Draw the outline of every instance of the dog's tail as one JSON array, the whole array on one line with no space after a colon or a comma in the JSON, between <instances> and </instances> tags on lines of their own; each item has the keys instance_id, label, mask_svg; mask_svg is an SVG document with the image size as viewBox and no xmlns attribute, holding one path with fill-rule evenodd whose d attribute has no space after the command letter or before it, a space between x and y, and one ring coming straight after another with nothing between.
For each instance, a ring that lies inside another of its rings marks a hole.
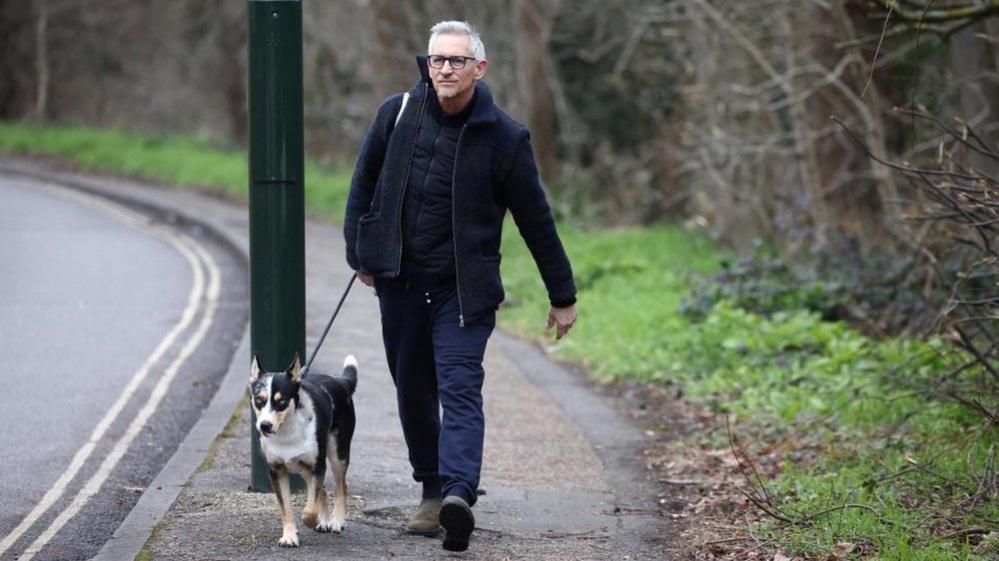
<instances>
[{"instance_id":1,"label":"dog's tail","mask_svg":"<svg viewBox=\"0 0 999 561\"><path fill-rule=\"evenodd\" d=\"M350 393L353 394L357 386L358 372L358 362L354 355L348 355L345 359L343 365L343 371L340 377L345 383Z\"/></svg>"}]
</instances>

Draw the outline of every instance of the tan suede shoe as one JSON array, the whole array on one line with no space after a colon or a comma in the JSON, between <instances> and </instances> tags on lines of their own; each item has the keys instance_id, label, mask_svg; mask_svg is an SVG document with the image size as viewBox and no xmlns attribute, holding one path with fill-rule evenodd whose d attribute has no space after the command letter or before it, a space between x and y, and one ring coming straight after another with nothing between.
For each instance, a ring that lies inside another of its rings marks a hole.
<instances>
[{"instance_id":1,"label":"tan suede shoe","mask_svg":"<svg viewBox=\"0 0 999 561\"><path fill-rule=\"evenodd\" d=\"M406 531L411 534L426 535L435 535L440 531L439 514L442 502L442 498L433 498L431 499L423 499L415 513L409 519L406 527Z\"/></svg>"}]
</instances>

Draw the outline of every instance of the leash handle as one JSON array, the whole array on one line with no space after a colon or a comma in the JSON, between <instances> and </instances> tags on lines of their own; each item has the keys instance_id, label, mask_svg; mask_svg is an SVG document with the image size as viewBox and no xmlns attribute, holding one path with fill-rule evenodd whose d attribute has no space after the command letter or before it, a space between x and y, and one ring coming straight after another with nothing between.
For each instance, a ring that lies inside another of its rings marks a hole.
<instances>
[{"instance_id":1,"label":"leash handle","mask_svg":"<svg viewBox=\"0 0 999 561\"><path fill-rule=\"evenodd\" d=\"M353 284L357 277L356 271L351 278L332 316L328 322L319 340L302 372L303 377L308 373L315 358L326 337L346 298Z\"/></svg>"}]
</instances>

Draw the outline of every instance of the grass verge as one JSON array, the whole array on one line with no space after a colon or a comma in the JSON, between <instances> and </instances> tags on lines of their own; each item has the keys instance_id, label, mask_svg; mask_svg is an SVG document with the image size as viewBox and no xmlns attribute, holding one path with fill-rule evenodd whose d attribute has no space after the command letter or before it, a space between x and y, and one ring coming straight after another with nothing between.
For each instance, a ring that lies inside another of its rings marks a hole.
<instances>
[{"instance_id":1,"label":"grass verge","mask_svg":"<svg viewBox=\"0 0 999 561\"><path fill-rule=\"evenodd\" d=\"M152 135L116 130L69 126L42 127L28 123L0 122L0 149L12 152L65 156L81 169L119 174L201 190L236 199L246 199L248 192L248 168L245 151L215 146L205 140L182 135ZM305 193L307 210L316 215L341 221L350 181L350 171L331 172L307 161L305 168Z\"/></svg>"},{"instance_id":2,"label":"grass verge","mask_svg":"<svg viewBox=\"0 0 999 561\"><path fill-rule=\"evenodd\" d=\"M577 277L580 319L571 336L556 344L542 333L549 306L533 261L511 222L504 229L502 270L508 297L499 317L500 325L546 345L556 357L581 363L599 380L626 379L681 388L687 397L729 417L735 441L718 436L707 444L719 450L731 446L760 477L745 490L757 507L770 514L756 530L767 549L797 558L824 559L831 555L881 559L946 560L989 559L999 551L999 507L994 499L996 430L967 409L932 392L932 380L955 365L949 346L941 341L872 340L840 323L827 322L804 310L786 310L765 317L744 311L724 299L696 319L678 311L689 291L690 275L711 273L719 268L720 252L708 240L675 227L590 231L566 222L559 227ZM62 155L83 169L124 174L246 198L246 155L187 137L146 135L72 127L41 128L18 123L0 123L0 150ZM310 213L336 220L342 217L350 171L328 172L309 163L306 174L306 204Z\"/></svg>"}]
</instances>

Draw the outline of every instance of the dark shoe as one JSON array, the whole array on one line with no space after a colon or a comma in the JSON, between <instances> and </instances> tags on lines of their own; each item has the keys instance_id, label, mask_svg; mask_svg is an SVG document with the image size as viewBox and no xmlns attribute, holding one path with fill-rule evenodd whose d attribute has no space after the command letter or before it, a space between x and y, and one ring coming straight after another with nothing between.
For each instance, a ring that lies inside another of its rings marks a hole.
<instances>
[{"instance_id":1,"label":"dark shoe","mask_svg":"<svg viewBox=\"0 0 999 561\"><path fill-rule=\"evenodd\" d=\"M440 524L445 530L443 549L450 551L464 551L468 548L470 536L475 526L474 516L467 502L460 497L451 495L445 498L441 505L439 518Z\"/></svg>"},{"instance_id":2,"label":"dark shoe","mask_svg":"<svg viewBox=\"0 0 999 561\"><path fill-rule=\"evenodd\" d=\"M435 535L440 531L439 516L442 502L442 498L426 498L422 500L417 510L410 518L406 526L406 531L411 534L424 535Z\"/></svg>"}]
</instances>

